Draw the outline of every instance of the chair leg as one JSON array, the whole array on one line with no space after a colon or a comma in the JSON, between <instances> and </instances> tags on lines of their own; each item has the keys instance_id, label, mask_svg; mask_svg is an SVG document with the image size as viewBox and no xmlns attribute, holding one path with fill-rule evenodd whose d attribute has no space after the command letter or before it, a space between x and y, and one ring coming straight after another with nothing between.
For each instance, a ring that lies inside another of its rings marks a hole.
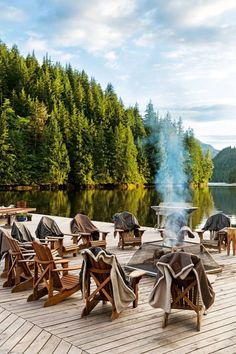
<instances>
[{"instance_id":1,"label":"chair leg","mask_svg":"<svg viewBox=\"0 0 236 354\"><path fill-rule=\"evenodd\" d=\"M30 295L29 296L27 300L28 302L37 300L44 296L48 294L48 291L46 287L43 288L39 290L34 289L32 294Z\"/></svg>"},{"instance_id":2,"label":"chair leg","mask_svg":"<svg viewBox=\"0 0 236 354\"><path fill-rule=\"evenodd\" d=\"M165 311L164 317L163 326L162 327L164 328L168 325L168 321L169 313L166 313Z\"/></svg>"},{"instance_id":3,"label":"chair leg","mask_svg":"<svg viewBox=\"0 0 236 354\"><path fill-rule=\"evenodd\" d=\"M82 317L87 316L99 302L99 300L93 299L95 300L86 301L86 305L82 311L81 316Z\"/></svg>"},{"instance_id":4,"label":"chair leg","mask_svg":"<svg viewBox=\"0 0 236 354\"><path fill-rule=\"evenodd\" d=\"M27 290L33 287L33 278L29 278L31 279L28 279L14 286L13 287L11 292L13 293L22 291Z\"/></svg>"},{"instance_id":5,"label":"chair leg","mask_svg":"<svg viewBox=\"0 0 236 354\"><path fill-rule=\"evenodd\" d=\"M112 309L112 314L111 319L112 321L118 318L119 316L119 314L115 308Z\"/></svg>"},{"instance_id":6,"label":"chair leg","mask_svg":"<svg viewBox=\"0 0 236 354\"><path fill-rule=\"evenodd\" d=\"M200 331L201 319L201 312L199 311L197 311L197 331Z\"/></svg>"}]
</instances>

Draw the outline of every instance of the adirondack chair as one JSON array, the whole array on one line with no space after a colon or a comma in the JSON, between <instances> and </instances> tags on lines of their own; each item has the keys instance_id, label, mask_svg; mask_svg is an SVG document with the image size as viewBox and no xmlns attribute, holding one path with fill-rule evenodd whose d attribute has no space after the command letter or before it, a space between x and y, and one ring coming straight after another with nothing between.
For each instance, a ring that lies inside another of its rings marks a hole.
<instances>
[{"instance_id":1,"label":"adirondack chair","mask_svg":"<svg viewBox=\"0 0 236 354\"><path fill-rule=\"evenodd\" d=\"M125 211L120 213L116 213L113 217L114 225L115 226L114 231L114 236L115 238L118 233L119 236L118 247L121 247L123 250L125 246L141 246L142 242L142 237L145 230L140 228L138 221L135 216L131 213Z\"/></svg>"},{"instance_id":2,"label":"adirondack chair","mask_svg":"<svg viewBox=\"0 0 236 354\"><path fill-rule=\"evenodd\" d=\"M3 287L12 287L12 292L16 292L25 290L31 288L33 284L32 267L34 263L34 253L30 252L24 254L20 247L18 242L10 237L4 236L6 237L5 241L9 246L8 254L7 258L8 262L7 267L7 280L3 283Z\"/></svg>"},{"instance_id":3,"label":"adirondack chair","mask_svg":"<svg viewBox=\"0 0 236 354\"><path fill-rule=\"evenodd\" d=\"M100 247L106 249L106 237L108 233L107 231L102 231L97 228L92 222L87 215L81 214L76 214L76 215L71 222L71 229L73 241L75 243L79 242L81 239L82 243L78 244L80 249L88 248L93 246Z\"/></svg>"},{"instance_id":4,"label":"adirondack chair","mask_svg":"<svg viewBox=\"0 0 236 354\"><path fill-rule=\"evenodd\" d=\"M197 315L197 330L200 331L201 320L203 312L209 308L214 302L215 295L211 285L207 277L201 261L199 257L194 255L183 252L174 252L161 257L157 264L158 269L156 282L150 296L149 301L150 305L157 308L161 308L165 311L164 316L163 328L167 326L169 314L170 314L172 309L177 309L194 311Z\"/></svg>"},{"instance_id":5,"label":"adirondack chair","mask_svg":"<svg viewBox=\"0 0 236 354\"><path fill-rule=\"evenodd\" d=\"M50 241L51 243L51 249L55 248L58 252L61 257L63 257L68 254L72 253L75 258L76 256L79 248L77 244L78 243L73 242L72 244L66 245L64 243L64 235L60 229L55 221L51 218L44 216L43 216L40 221L35 232L36 235L38 239L45 241ZM65 235L68 236L72 236L74 235L68 234Z\"/></svg>"},{"instance_id":6,"label":"adirondack chair","mask_svg":"<svg viewBox=\"0 0 236 354\"><path fill-rule=\"evenodd\" d=\"M60 260L54 260L51 251L48 247L41 244L33 240L33 247L36 253L34 267L33 289L33 293L28 297L27 301L34 301L39 299L47 295L47 299L44 303L44 307L53 305L57 304L63 300L76 292L80 289L80 281L79 276L74 275L69 273L70 270L79 270L82 268L80 266L68 267L68 260L64 259ZM57 268L58 263L62 265L62 268ZM43 286L39 283L43 282Z\"/></svg>"},{"instance_id":7,"label":"adirondack chair","mask_svg":"<svg viewBox=\"0 0 236 354\"><path fill-rule=\"evenodd\" d=\"M86 300L86 304L82 312L81 317L87 316L101 300L103 303L110 302L112 306L112 314L111 319L113 320L119 317L120 312L132 302L134 309L138 304L138 284L145 272L143 271L135 271L130 274L130 281L128 281L123 271L116 258L116 256L99 247L91 247L91 248L83 250L82 253L84 259L81 272L82 284L82 291ZM91 282L93 282L96 287L91 293Z\"/></svg>"},{"instance_id":8,"label":"adirondack chair","mask_svg":"<svg viewBox=\"0 0 236 354\"><path fill-rule=\"evenodd\" d=\"M202 229L200 229L194 230L197 232L200 239L200 243L206 248L215 249L217 249L220 254L222 249L226 249L227 245L227 230L224 228L230 227L231 223L230 218L226 215L222 213L218 213L209 217L206 222ZM206 231L210 231L210 239L203 238Z\"/></svg>"}]
</instances>

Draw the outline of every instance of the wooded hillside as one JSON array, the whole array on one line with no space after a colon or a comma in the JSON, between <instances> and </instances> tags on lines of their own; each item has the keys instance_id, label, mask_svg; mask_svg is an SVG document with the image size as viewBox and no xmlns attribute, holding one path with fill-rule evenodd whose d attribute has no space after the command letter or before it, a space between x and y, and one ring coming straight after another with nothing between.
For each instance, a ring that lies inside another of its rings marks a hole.
<instances>
[{"instance_id":1,"label":"wooded hillside","mask_svg":"<svg viewBox=\"0 0 236 354\"><path fill-rule=\"evenodd\" d=\"M168 119L178 134L184 134L185 143L188 154L186 161L189 180L196 184L206 182L211 175L212 170L210 166L211 160L209 155L204 156L199 145L191 131L186 132L180 131L175 122L169 117L156 119L151 102L147 107L145 119L140 116L138 105L126 108L122 102L117 96L111 84L108 84L104 91L94 78L90 79L84 71L79 72L69 65L62 67L59 63L53 64L49 58L45 57L41 65L33 54L23 58L15 45L10 50L0 41L0 185L32 185L36 184L63 185L69 183L76 185L111 185L153 183L158 170L158 162L161 158L159 146L159 129L161 121ZM150 127L150 122L153 118L156 123L156 128ZM153 133L157 134L153 140Z\"/></svg>"},{"instance_id":2,"label":"wooded hillside","mask_svg":"<svg viewBox=\"0 0 236 354\"><path fill-rule=\"evenodd\" d=\"M236 148L227 147L218 153L214 159L214 167L212 179L213 182L217 182L234 183L236 182Z\"/></svg>"}]
</instances>

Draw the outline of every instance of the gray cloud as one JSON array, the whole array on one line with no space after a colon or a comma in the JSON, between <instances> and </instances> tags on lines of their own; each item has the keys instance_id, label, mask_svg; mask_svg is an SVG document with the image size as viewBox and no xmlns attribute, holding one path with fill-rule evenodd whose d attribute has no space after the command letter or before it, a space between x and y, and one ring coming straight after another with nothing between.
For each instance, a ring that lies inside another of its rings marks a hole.
<instances>
[{"instance_id":1,"label":"gray cloud","mask_svg":"<svg viewBox=\"0 0 236 354\"><path fill-rule=\"evenodd\" d=\"M219 105L208 105L192 107L163 107L159 110L162 112L165 111L169 111L172 115L177 117L181 116L183 119L187 119L189 121L204 122L209 121L217 121L226 120L235 121L236 115L236 106L232 105L223 105L217 104Z\"/></svg>"}]
</instances>

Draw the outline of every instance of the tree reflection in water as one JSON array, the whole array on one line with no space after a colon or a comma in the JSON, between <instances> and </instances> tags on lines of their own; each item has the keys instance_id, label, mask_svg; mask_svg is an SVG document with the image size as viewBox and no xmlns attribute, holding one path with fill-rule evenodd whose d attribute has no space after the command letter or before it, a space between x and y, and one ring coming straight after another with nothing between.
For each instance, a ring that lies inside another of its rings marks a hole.
<instances>
[{"instance_id":1,"label":"tree reflection in water","mask_svg":"<svg viewBox=\"0 0 236 354\"><path fill-rule=\"evenodd\" d=\"M93 220L111 222L114 214L125 210L134 214L138 219L140 224L146 226L154 226L156 222L156 216L154 210L151 209L151 205L157 205L162 201L160 194L157 189L153 188L144 189L143 187L131 190L83 190L70 192L66 191L0 191L0 206L14 204L19 200L27 200L29 207L36 207L39 214L54 215L72 217L77 213L83 213L89 216ZM236 186L232 187L215 186L210 188L191 190L192 204L199 207L192 215L192 221L193 229L200 226L207 217L218 211L222 211L228 215L236 215Z\"/></svg>"}]
</instances>

